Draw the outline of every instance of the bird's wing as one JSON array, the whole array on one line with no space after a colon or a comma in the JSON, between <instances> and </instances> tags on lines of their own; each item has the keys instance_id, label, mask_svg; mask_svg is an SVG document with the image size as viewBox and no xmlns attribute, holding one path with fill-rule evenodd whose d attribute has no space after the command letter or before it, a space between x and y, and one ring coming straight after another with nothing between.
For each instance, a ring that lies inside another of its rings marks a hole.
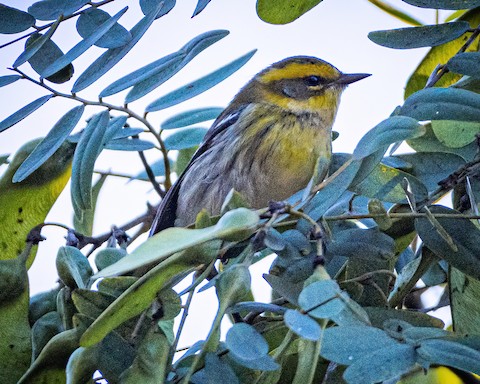
<instances>
[{"instance_id":1,"label":"bird's wing","mask_svg":"<svg viewBox=\"0 0 480 384\"><path fill-rule=\"evenodd\" d=\"M183 172L169 190L162 200L155 217L149 235L152 236L164 229L174 226L176 216L178 197L181 185L185 175L189 170L194 162L204 153L209 149L212 144L215 137L232 125L235 124L242 112L247 107L244 106L233 111L226 109L215 121L212 126L207 132L202 142Z\"/></svg>"}]
</instances>

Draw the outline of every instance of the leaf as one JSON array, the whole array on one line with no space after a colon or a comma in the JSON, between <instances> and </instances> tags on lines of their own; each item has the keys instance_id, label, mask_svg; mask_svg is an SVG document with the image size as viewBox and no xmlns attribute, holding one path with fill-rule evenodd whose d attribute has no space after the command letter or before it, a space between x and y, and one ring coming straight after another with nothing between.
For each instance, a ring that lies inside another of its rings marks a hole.
<instances>
[{"instance_id":1,"label":"leaf","mask_svg":"<svg viewBox=\"0 0 480 384\"><path fill-rule=\"evenodd\" d=\"M353 159L358 160L362 159L384 147L384 146L403 141L407 139L412 139L424 135L426 131L425 127L419 123L415 119L403 116L393 116L381 122L365 134L358 143L353 153Z\"/></svg>"},{"instance_id":2,"label":"leaf","mask_svg":"<svg viewBox=\"0 0 480 384\"><path fill-rule=\"evenodd\" d=\"M165 163L163 159L161 159L149 165L155 177L161 176L165 176ZM147 174L145 170L144 170L133 176L132 175L132 179L142 180L145 181L149 181L148 175Z\"/></svg>"},{"instance_id":3,"label":"leaf","mask_svg":"<svg viewBox=\"0 0 480 384\"><path fill-rule=\"evenodd\" d=\"M357 194L366 196L372 198L376 198L383 201L395 203L406 203L406 198L402 183L404 179L408 180L412 188L412 192L418 202L425 201L428 197L428 191L421 181L415 177L407 173L380 163L364 180L350 189Z\"/></svg>"},{"instance_id":4,"label":"leaf","mask_svg":"<svg viewBox=\"0 0 480 384\"><path fill-rule=\"evenodd\" d=\"M76 27L77 31L82 38L86 39L96 32L101 25L111 19L111 16L106 12L98 8L91 8L83 12L77 20ZM118 48L128 43L132 37L130 32L118 23L114 23L111 29L110 29L93 44L102 48Z\"/></svg>"},{"instance_id":5,"label":"leaf","mask_svg":"<svg viewBox=\"0 0 480 384\"><path fill-rule=\"evenodd\" d=\"M451 148L461 148L475 141L476 140L476 136L480 131L480 122L471 122L452 120L432 120L431 125L434 133L441 143Z\"/></svg>"},{"instance_id":6,"label":"leaf","mask_svg":"<svg viewBox=\"0 0 480 384\"><path fill-rule=\"evenodd\" d=\"M61 16L65 17L68 16L82 7L90 1L86 0L43 0L35 3L28 8L28 13L32 15L39 20L53 20L57 19Z\"/></svg>"},{"instance_id":7,"label":"leaf","mask_svg":"<svg viewBox=\"0 0 480 384\"><path fill-rule=\"evenodd\" d=\"M448 273L448 281L450 294L453 329L457 332L464 334L478 334L478 330L480 325L480 303L478 299L480 292L480 284L479 280L472 278L455 268L451 267Z\"/></svg>"},{"instance_id":8,"label":"leaf","mask_svg":"<svg viewBox=\"0 0 480 384\"><path fill-rule=\"evenodd\" d=\"M259 359L268 354L269 348L268 344L261 334L256 331L255 328L248 324L244 323L236 323L227 332L225 341L226 345L232 354L243 360L252 360Z\"/></svg>"},{"instance_id":9,"label":"leaf","mask_svg":"<svg viewBox=\"0 0 480 384\"><path fill-rule=\"evenodd\" d=\"M407 3L415 6L424 8L441 9L447 9L451 10L464 9L472 8L480 6L480 0L402 0Z\"/></svg>"},{"instance_id":10,"label":"leaf","mask_svg":"<svg viewBox=\"0 0 480 384\"><path fill-rule=\"evenodd\" d=\"M235 373L229 361L224 358L223 359L219 357L214 353L207 353L205 357L205 367L204 371L207 378L207 382L216 383L241 384ZM200 384L200 382L193 380L195 383Z\"/></svg>"},{"instance_id":11,"label":"leaf","mask_svg":"<svg viewBox=\"0 0 480 384\"><path fill-rule=\"evenodd\" d=\"M480 249L480 232L470 220L466 219L439 218L436 219L443 229L448 233L458 251L453 250L451 246L437 230L427 218L419 218L415 219L415 227L425 246L432 250L437 256L443 258L454 267L467 274L477 279L480 279L480 265L479 261ZM453 214L458 213L457 211L441 206L432 206L429 208L432 213Z\"/></svg>"},{"instance_id":12,"label":"leaf","mask_svg":"<svg viewBox=\"0 0 480 384\"><path fill-rule=\"evenodd\" d=\"M76 215L74 215L73 220L75 230L83 235L88 236L92 236L93 226L95 215L96 206L99 194L102 187L107 177L106 175L101 175L101 176L92 188L92 208L82 211L82 217L80 218ZM95 257L95 262L99 256L100 250ZM100 269L98 266L97 264L97 268Z\"/></svg>"},{"instance_id":13,"label":"leaf","mask_svg":"<svg viewBox=\"0 0 480 384\"><path fill-rule=\"evenodd\" d=\"M115 139L110 141L105 145L105 149L111 150L124 151L144 151L155 148L155 145L149 141L137 139L129 139L125 138L123 139Z\"/></svg>"},{"instance_id":14,"label":"leaf","mask_svg":"<svg viewBox=\"0 0 480 384\"><path fill-rule=\"evenodd\" d=\"M45 138L40 142L17 170L12 180L14 182L21 182L29 176L54 154L67 138L79 121L84 111L85 107L83 104L73 108L62 117L60 119L49 132Z\"/></svg>"},{"instance_id":15,"label":"leaf","mask_svg":"<svg viewBox=\"0 0 480 384\"><path fill-rule=\"evenodd\" d=\"M33 16L26 12L7 6L3 4L0 4L0 34L13 34L25 31L26 30L35 25L36 20Z\"/></svg>"},{"instance_id":16,"label":"leaf","mask_svg":"<svg viewBox=\"0 0 480 384\"><path fill-rule=\"evenodd\" d=\"M110 49L105 52L96 60L79 76L72 89L72 93L76 93L86 88L100 78L119 62L133 47L138 42L153 22L155 18L155 12L153 12L141 19L130 31L132 38L128 43L121 47Z\"/></svg>"},{"instance_id":17,"label":"leaf","mask_svg":"<svg viewBox=\"0 0 480 384\"><path fill-rule=\"evenodd\" d=\"M86 38L81 41L77 44L64 55L56 60L45 69L42 74L43 77L47 77L57 72L69 64L85 52L101 37L112 28L121 16L127 11L128 7L125 7L114 16L110 18L106 21L97 27L94 33L93 33Z\"/></svg>"},{"instance_id":18,"label":"leaf","mask_svg":"<svg viewBox=\"0 0 480 384\"><path fill-rule=\"evenodd\" d=\"M295 20L320 3L323 0L298 0L294 1L284 0L257 0L256 8L258 17L269 24L287 24Z\"/></svg>"},{"instance_id":19,"label":"leaf","mask_svg":"<svg viewBox=\"0 0 480 384\"><path fill-rule=\"evenodd\" d=\"M200 94L214 86L228 77L244 65L253 55L257 51L253 50L245 55L220 68L213 72L166 95L149 104L146 109L146 112L152 112L167 108L189 99Z\"/></svg>"},{"instance_id":20,"label":"leaf","mask_svg":"<svg viewBox=\"0 0 480 384\"><path fill-rule=\"evenodd\" d=\"M81 217L82 211L87 210L92 208L92 176L95 162L103 146L103 137L108 126L109 120L109 112L106 110L93 116L86 127L78 144L75 153L72 166L71 195L72 201L76 215Z\"/></svg>"},{"instance_id":21,"label":"leaf","mask_svg":"<svg viewBox=\"0 0 480 384\"><path fill-rule=\"evenodd\" d=\"M21 76L17 75L8 75L4 76L1 76L0 79L0 87L6 86L22 78ZM0 6L1 8L1 4Z\"/></svg>"},{"instance_id":22,"label":"leaf","mask_svg":"<svg viewBox=\"0 0 480 384\"><path fill-rule=\"evenodd\" d=\"M288 309L284 316L284 320L287 327L301 337L305 339L315 341L319 339L322 331L319 324L309 316L301 313L299 311L295 310Z\"/></svg>"},{"instance_id":23,"label":"leaf","mask_svg":"<svg viewBox=\"0 0 480 384\"><path fill-rule=\"evenodd\" d=\"M143 15L147 15L154 11L157 12L155 19L159 18L170 12L174 7L176 3L176 0L140 0L140 5ZM160 3L164 3L159 10L157 10Z\"/></svg>"},{"instance_id":24,"label":"leaf","mask_svg":"<svg viewBox=\"0 0 480 384\"><path fill-rule=\"evenodd\" d=\"M97 278L124 273L154 262L159 262L168 256L185 249L194 247L210 240L219 239L227 239L233 236L237 236L241 239L253 232L257 224L259 219L256 213L245 208L240 208L227 212L214 226L201 229L169 228L151 237L128 255L117 263L99 272L94 278Z\"/></svg>"},{"instance_id":25,"label":"leaf","mask_svg":"<svg viewBox=\"0 0 480 384\"><path fill-rule=\"evenodd\" d=\"M480 77L480 52L464 52L455 55L449 60L447 64L447 68L451 71L457 73L474 77Z\"/></svg>"},{"instance_id":26,"label":"leaf","mask_svg":"<svg viewBox=\"0 0 480 384\"><path fill-rule=\"evenodd\" d=\"M173 65L165 70L155 74L135 85L127 95L125 102L129 103L140 98L153 90L177 73L179 71L203 50L210 46L229 34L229 32L225 30L214 30L201 34L190 41L177 52L180 54L181 61Z\"/></svg>"},{"instance_id":27,"label":"leaf","mask_svg":"<svg viewBox=\"0 0 480 384\"><path fill-rule=\"evenodd\" d=\"M371 353L384 351L385 349L397 346L399 343L392 338L384 331L378 328L367 326L336 326L325 329L323 333L322 344L320 355L326 359L344 365L351 365L358 361L364 356L371 356Z\"/></svg>"},{"instance_id":28,"label":"leaf","mask_svg":"<svg viewBox=\"0 0 480 384\"><path fill-rule=\"evenodd\" d=\"M346 381L350 383L367 384L375 382L382 382L385 380L396 378L409 371L416 365L416 352L414 346L402 344L396 344L376 351L371 354L362 357L357 361L346 369L343 376Z\"/></svg>"},{"instance_id":29,"label":"leaf","mask_svg":"<svg viewBox=\"0 0 480 384\"><path fill-rule=\"evenodd\" d=\"M438 339L429 339L420 343L420 347L417 350L418 355L423 359L433 365L443 365L459 369L463 371L480 374L480 367L479 363L480 359L480 351L463 344L448 340Z\"/></svg>"},{"instance_id":30,"label":"leaf","mask_svg":"<svg viewBox=\"0 0 480 384\"><path fill-rule=\"evenodd\" d=\"M80 288L86 288L86 284L93 273L87 258L77 248L70 246L64 246L59 249L56 258L56 266L57 272L60 278L65 285L73 289L77 287Z\"/></svg>"},{"instance_id":31,"label":"leaf","mask_svg":"<svg viewBox=\"0 0 480 384\"><path fill-rule=\"evenodd\" d=\"M186 111L173 116L166 120L161 124L161 129L167 130L170 129L181 128L195 124L207 121L216 119L220 114L223 110L223 108L213 107L208 108L203 108L192 110Z\"/></svg>"},{"instance_id":32,"label":"leaf","mask_svg":"<svg viewBox=\"0 0 480 384\"><path fill-rule=\"evenodd\" d=\"M42 75L43 71L53 62L57 59L63 56L63 52L61 50L52 40L47 40L34 55L29 58L28 61L31 67L40 75ZM67 65L45 79L55 83L62 83L68 81L73 76L74 70L72 64L67 64ZM43 37L37 34L35 34L28 39L26 44L27 50Z\"/></svg>"},{"instance_id":33,"label":"leaf","mask_svg":"<svg viewBox=\"0 0 480 384\"><path fill-rule=\"evenodd\" d=\"M49 95L43 96L35 100L23 107L19 110L6 118L0 122L0 133L16 124L28 116L39 108L54 96L51 94Z\"/></svg>"},{"instance_id":34,"label":"leaf","mask_svg":"<svg viewBox=\"0 0 480 384\"><path fill-rule=\"evenodd\" d=\"M202 12L207 5L208 5L211 0L198 0L196 7L193 13L192 18L196 16L201 12Z\"/></svg>"},{"instance_id":35,"label":"leaf","mask_svg":"<svg viewBox=\"0 0 480 384\"><path fill-rule=\"evenodd\" d=\"M181 129L177 131L165 138L164 142L165 146L168 150L179 150L189 148L196 146L201 143L208 129L195 127L196 128L187 128Z\"/></svg>"},{"instance_id":36,"label":"leaf","mask_svg":"<svg viewBox=\"0 0 480 384\"><path fill-rule=\"evenodd\" d=\"M377 0L367 0L371 3L380 9L394 17L404 22L413 26L420 26L424 24L409 15L394 7L388 4L383 1Z\"/></svg>"},{"instance_id":37,"label":"leaf","mask_svg":"<svg viewBox=\"0 0 480 384\"><path fill-rule=\"evenodd\" d=\"M325 280L323 281L318 281L310 284L303 289L299 295L298 302L303 311L307 312L311 316L322 319L325 318L330 318L340 312L345 307L345 303L339 298L342 292L336 282L332 280Z\"/></svg>"},{"instance_id":38,"label":"leaf","mask_svg":"<svg viewBox=\"0 0 480 384\"><path fill-rule=\"evenodd\" d=\"M472 121L480 121L480 94L461 89L449 88L429 88L417 92L406 99L404 105L399 109L399 114L411 117L420 121L425 120L449 120Z\"/></svg>"}]
</instances>

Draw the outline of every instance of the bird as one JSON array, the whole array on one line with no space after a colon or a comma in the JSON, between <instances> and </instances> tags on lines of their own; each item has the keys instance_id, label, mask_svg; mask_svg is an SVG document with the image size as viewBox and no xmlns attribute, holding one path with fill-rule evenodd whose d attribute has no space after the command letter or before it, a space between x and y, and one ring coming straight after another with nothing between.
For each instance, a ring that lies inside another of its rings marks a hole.
<instances>
[{"instance_id":1,"label":"bird","mask_svg":"<svg viewBox=\"0 0 480 384\"><path fill-rule=\"evenodd\" d=\"M366 73L343 73L330 63L312 56L294 56L278 61L256 74L236 95L214 122L183 172L168 191L161 202L151 228L150 237L168 227L187 226L195 222L197 214L204 208L211 215L219 215L224 198L233 189L239 192L251 208L259 209L267 206L270 201L282 201L306 187L313 175L317 162L323 168L317 171L322 180L327 174L329 162L332 155L331 134L342 92L350 84L370 76Z\"/></svg>"}]
</instances>

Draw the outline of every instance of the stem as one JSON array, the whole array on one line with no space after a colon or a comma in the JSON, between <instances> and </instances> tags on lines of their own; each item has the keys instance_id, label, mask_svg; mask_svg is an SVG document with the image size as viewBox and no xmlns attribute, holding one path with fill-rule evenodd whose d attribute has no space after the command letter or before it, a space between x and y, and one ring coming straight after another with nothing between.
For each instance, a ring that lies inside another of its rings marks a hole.
<instances>
[{"instance_id":1,"label":"stem","mask_svg":"<svg viewBox=\"0 0 480 384\"><path fill-rule=\"evenodd\" d=\"M130 117L142 123L148 130L158 141L163 156L165 168L165 186L167 190L171 186L170 171L171 173L170 164L168 157L168 152L160 136L148 120L133 111L126 106L119 106L104 102L103 100L95 101L88 100L80 97L75 94L69 94L60 92L52 88L44 83L34 79L17 68L12 68L12 70L16 72L25 79L47 90L57 97L60 97L77 101L87 106L98 106L106 108L109 110L113 110L125 113ZM164 195L159 186L154 179L149 181L151 181L153 186L160 196Z\"/></svg>"}]
</instances>

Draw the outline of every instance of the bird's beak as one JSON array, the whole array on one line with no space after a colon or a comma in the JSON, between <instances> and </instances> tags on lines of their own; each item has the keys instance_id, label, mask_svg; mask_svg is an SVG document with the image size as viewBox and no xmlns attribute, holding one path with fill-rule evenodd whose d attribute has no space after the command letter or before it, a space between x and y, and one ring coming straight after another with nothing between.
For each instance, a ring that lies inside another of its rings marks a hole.
<instances>
[{"instance_id":1,"label":"bird's beak","mask_svg":"<svg viewBox=\"0 0 480 384\"><path fill-rule=\"evenodd\" d=\"M354 74L344 74L342 73L339 78L335 81L335 84L344 84L346 85L363 79L367 77L371 76L371 74L362 73Z\"/></svg>"}]
</instances>

